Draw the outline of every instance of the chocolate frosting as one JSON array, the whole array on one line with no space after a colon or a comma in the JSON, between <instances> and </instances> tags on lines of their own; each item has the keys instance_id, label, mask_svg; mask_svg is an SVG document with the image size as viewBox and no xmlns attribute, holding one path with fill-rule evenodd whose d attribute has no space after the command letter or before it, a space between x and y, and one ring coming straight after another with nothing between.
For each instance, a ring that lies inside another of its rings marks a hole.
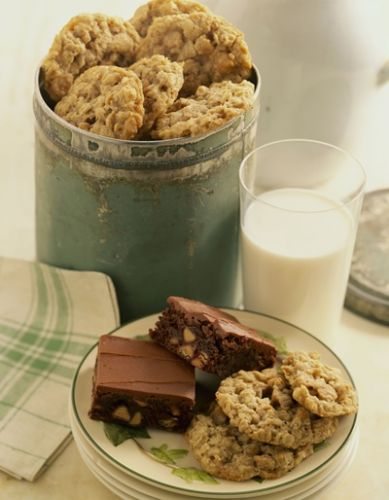
<instances>
[{"instance_id":1,"label":"chocolate frosting","mask_svg":"<svg viewBox=\"0 0 389 500\"><path fill-rule=\"evenodd\" d=\"M232 315L221 310L217 308L210 306L198 301L176 296L171 296L167 298L167 303L176 310L181 312L187 315L194 316L201 320L203 317L203 320L213 322L217 320L223 319L227 321L231 321L239 323L238 319Z\"/></svg>"},{"instance_id":2,"label":"chocolate frosting","mask_svg":"<svg viewBox=\"0 0 389 500\"><path fill-rule=\"evenodd\" d=\"M176 310L181 312L188 317L194 317L201 321L208 321L212 323L214 329L215 335L223 338L227 336L232 335L244 337L248 337L262 345L266 345L273 351L275 356L276 350L274 344L260 336L260 332L241 323L234 316L214 307L209 306L198 301L187 299L182 297L172 296L167 299L168 304Z\"/></svg>"},{"instance_id":3,"label":"chocolate frosting","mask_svg":"<svg viewBox=\"0 0 389 500\"><path fill-rule=\"evenodd\" d=\"M195 394L195 385L194 368L189 364L156 343L126 338L110 335L105 335L100 338L98 353L97 368L95 376L95 387L98 392L112 391L141 396L147 395L164 396L171 398L183 398L194 400Z\"/></svg>"}]
</instances>

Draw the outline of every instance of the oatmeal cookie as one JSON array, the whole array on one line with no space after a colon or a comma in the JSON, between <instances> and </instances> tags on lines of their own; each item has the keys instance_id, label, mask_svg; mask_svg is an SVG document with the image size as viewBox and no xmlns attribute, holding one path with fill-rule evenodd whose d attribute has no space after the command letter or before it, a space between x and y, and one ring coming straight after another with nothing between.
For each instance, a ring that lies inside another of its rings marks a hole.
<instances>
[{"instance_id":1,"label":"oatmeal cookie","mask_svg":"<svg viewBox=\"0 0 389 500\"><path fill-rule=\"evenodd\" d=\"M223 18L200 12L189 14L180 14L155 18L148 30L146 37L140 43L137 58L148 57L158 53L166 56L173 61L184 62L184 83L181 93L182 97L193 94L200 85L209 85L214 82L229 80L233 82L240 82L250 76L252 65L251 57L242 33Z\"/></svg>"},{"instance_id":2,"label":"oatmeal cookie","mask_svg":"<svg viewBox=\"0 0 389 500\"><path fill-rule=\"evenodd\" d=\"M117 17L112 17L101 14L84 14L73 17L62 29L56 37L42 65L42 69L44 86L50 97L55 103L67 94L75 78L89 68L98 65L115 65L125 67L134 61L140 38L132 24Z\"/></svg>"},{"instance_id":3,"label":"oatmeal cookie","mask_svg":"<svg viewBox=\"0 0 389 500\"><path fill-rule=\"evenodd\" d=\"M200 86L197 90L193 98L180 98L173 104L166 114L162 115L156 122L151 134L154 139L169 139L178 137L195 136L206 133L219 127L241 114L252 106L254 91L254 85L246 80L239 83L235 83L228 81L223 82L211 84L210 87Z\"/></svg>"},{"instance_id":4,"label":"oatmeal cookie","mask_svg":"<svg viewBox=\"0 0 389 500\"><path fill-rule=\"evenodd\" d=\"M203 5L191 0L152 0L146 4L139 7L133 16L130 21L138 32L141 37L145 37L149 27L155 18L168 15L187 14L194 12L198 12L209 13L210 11Z\"/></svg>"},{"instance_id":5,"label":"oatmeal cookie","mask_svg":"<svg viewBox=\"0 0 389 500\"><path fill-rule=\"evenodd\" d=\"M313 438L312 440L313 444L318 444L324 441L332 436L336 431L339 425L339 417L319 417L317 418L312 418L312 428Z\"/></svg>"},{"instance_id":6,"label":"oatmeal cookie","mask_svg":"<svg viewBox=\"0 0 389 500\"><path fill-rule=\"evenodd\" d=\"M192 421L186 434L192 453L205 471L219 478L236 481L243 481L258 476L267 479L277 478L285 474L313 452L312 445L307 445L296 450L292 450L265 444L251 439L247 436L240 433L238 429L229 424L227 420L219 417L222 413L220 408L215 407L212 415L198 415ZM214 418L216 413L218 417Z\"/></svg>"},{"instance_id":7,"label":"oatmeal cookie","mask_svg":"<svg viewBox=\"0 0 389 500\"><path fill-rule=\"evenodd\" d=\"M238 428L240 432L255 440L274 445L295 449L312 443L320 437L319 428L314 436L313 423L314 417L304 408L295 402L292 397L292 392L283 376L273 368L260 371L240 371L222 381L216 394L216 399L222 410L229 417L231 425ZM332 423L328 422L322 422L320 431L324 439L331 435ZM328 432L323 431L328 427Z\"/></svg>"},{"instance_id":8,"label":"oatmeal cookie","mask_svg":"<svg viewBox=\"0 0 389 500\"><path fill-rule=\"evenodd\" d=\"M55 107L55 112L70 123L80 128L98 134L119 139L131 139L135 137L143 123L144 112L142 83L137 75L132 71L114 66L96 66L87 70L76 79L69 92Z\"/></svg>"},{"instance_id":9,"label":"oatmeal cookie","mask_svg":"<svg viewBox=\"0 0 389 500\"><path fill-rule=\"evenodd\" d=\"M136 73L142 82L144 97L144 104L145 112L144 123L140 132L140 137L144 137L153 126L155 121L159 116L163 115L176 99L184 81L182 64L173 62L161 55L155 55L150 58L143 58L129 68Z\"/></svg>"},{"instance_id":10,"label":"oatmeal cookie","mask_svg":"<svg viewBox=\"0 0 389 500\"><path fill-rule=\"evenodd\" d=\"M252 106L255 88L251 82L245 80L239 83L234 83L230 81L223 81L218 83L214 83L209 86L199 86L194 97L198 102L205 101L210 108L220 106L224 106L230 109L238 110L242 112L248 109Z\"/></svg>"},{"instance_id":11,"label":"oatmeal cookie","mask_svg":"<svg viewBox=\"0 0 389 500\"><path fill-rule=\"evenodd\" d=\"M354 388L347 382L343 378L341 372L337 369L323 364L320 360L320 356L316 353L295 352L288 355L283 361L281 369L285 377L293 389L293 398L306 409L313 413L322 417L334 417L354 413L357 409L357 397Z\"/></svg>"}]
</instances>

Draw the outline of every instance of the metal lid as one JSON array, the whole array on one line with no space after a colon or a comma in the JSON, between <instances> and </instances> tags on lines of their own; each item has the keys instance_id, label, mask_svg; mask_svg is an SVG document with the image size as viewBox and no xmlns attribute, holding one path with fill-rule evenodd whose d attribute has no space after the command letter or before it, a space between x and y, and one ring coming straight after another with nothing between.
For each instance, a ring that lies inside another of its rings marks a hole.
<instances>
[{"instance_id":1,"label":"metal lid","mask_svg":"<svg viewBox=\"0 0 389 500\"><path fill-rule=\"evenodd\" d=\"M389 324L389 189L382 189L365 194L353 257L345 303L346 307L363 316L374 321Z\"/></svg>"}]
</instances>

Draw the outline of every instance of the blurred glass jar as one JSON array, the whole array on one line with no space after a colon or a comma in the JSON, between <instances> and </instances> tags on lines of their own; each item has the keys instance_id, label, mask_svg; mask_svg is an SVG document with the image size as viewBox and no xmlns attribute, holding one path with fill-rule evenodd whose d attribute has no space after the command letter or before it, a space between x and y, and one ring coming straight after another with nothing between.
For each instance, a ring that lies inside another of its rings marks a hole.
<instances>
[{"instance_id":1,"label":"blurred glass jar","mask_svg":"<svg viewBox=\"0 0 389 500\"><path fill-rule=\"evenodd\" d=\"M383 174L389 179L386 168L389 149L387 134L389 125L389 0L246 0L206 0L203 2L216 13L229 19L243 31L256 63L262 75L261 106L258 141L261 144L285 138L298 137L315 139L335 144L357 155L366 165L368 171L370 166L374 167L369 175L370 185L382 182Z\"/></svg>"}]
</instances>

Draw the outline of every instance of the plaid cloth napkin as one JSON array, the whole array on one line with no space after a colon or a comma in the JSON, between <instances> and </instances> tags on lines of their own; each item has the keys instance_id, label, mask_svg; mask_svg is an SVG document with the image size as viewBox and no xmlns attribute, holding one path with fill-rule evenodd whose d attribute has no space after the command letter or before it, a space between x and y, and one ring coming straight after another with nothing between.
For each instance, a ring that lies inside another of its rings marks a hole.
<instances>
[{"instance_id":1,"label":"plaid cloth napkin","mask_svg":"<svg viewBox=\"0 0 389 500\"><path fill-rule=\"evenodd\" d=\"M32 481L43 472L68 443L72 436L68 422L68 394L73 374L82 357L101 334L109 332L119 325L119 316L114 289L110 278L101 273L68 271L37 263L0 258L0 469L15 477Z\"/></svg>"}]
</instances>

